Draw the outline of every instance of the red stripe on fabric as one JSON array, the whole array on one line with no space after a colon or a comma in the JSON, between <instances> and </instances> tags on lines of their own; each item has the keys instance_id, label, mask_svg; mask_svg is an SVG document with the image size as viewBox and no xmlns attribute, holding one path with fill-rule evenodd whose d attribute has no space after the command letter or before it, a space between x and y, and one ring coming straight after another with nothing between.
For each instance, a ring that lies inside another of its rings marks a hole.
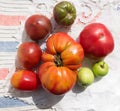
<instances>
[{"instance_id":1,"label":"red stripe on fabric","mask_svg":"<svg viewBox=\"0 0 120 111\"><path fill-rule=\"evenodd\" d=\"M4 80L8 74L9 73L9 69L7 68L0 68L0 80Z\"/></svg>"},{"instance_id":2,"label":"red stripe on fabric","mask_svg":"<svg viewBox=\"0 0 120 111\"><path fill-rule=\"evenodd\" d=\"M26 16L20 16L12 15L14 16L6 15L0 15L0 25L9 26L15 26L20 25L21 20L25 20Z\"/></svg>"}]
</instances>

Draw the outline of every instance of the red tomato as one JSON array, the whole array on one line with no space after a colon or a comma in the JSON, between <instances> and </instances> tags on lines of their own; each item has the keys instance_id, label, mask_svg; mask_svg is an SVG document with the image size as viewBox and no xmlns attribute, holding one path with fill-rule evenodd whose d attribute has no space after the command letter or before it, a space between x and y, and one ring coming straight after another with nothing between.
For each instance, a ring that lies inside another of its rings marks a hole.
<instances>
[{"instance_id":1,"label":"red tomato","mask_svg":"<svg viewBox=\"0 0 120 111\"><path fill-rule=\"evenodd\" d=\"M26 21L25 24L25 28L26 32L32 40L39 40L44 38L49 34L52 29L52 26L50 21L46 16L42 15L34 15L30 16Z\"/></svg>"},{"instance_id":2,"label":"red tomato","mask_svg":"<svg viewBox=\"0 0 120 111\"><path fill-rule=\"evenodd\" d=\"M21 90L33 90L37 89L37 88L40 84L39 80L38 82L39 78L38 80L38 75L35 73L31 71L27 70L19 70L17 71L12 75L11 80L11 85L15 88Z\"/></svg>"},{"instance_id":3,"label":"red tomato","mask_svg":"<svg viewBox=\"0 0 120 111\"><path fill-rule=\"evenodd\" d=\"M19 46L19 47L17 51L17 57L20 64L22 66L27 69L31 69L37 67L38 64L40 63L42 52L38 44L34 42L25 42L23 43Z\"/></svg>"},{"instance_id":4,"label":"red tomato","mask_svg":"<svg viewBox=\"0 0 120 111\"><path fill-rule=\"evenodd\" d=\"M44 88L53 93L54 94L63 94L71 89L74 85L76 81L76 75L75 71L81 66L84 56L84 52L82 46L78 43L76 42L68 35L66 33L60 32L61 33L56 33L50 36L47 41L46 44L47 47L45 52L43 53L42 58L42 59L45 63L42 64L39 68L39 76L42 84Z\"/></svg>"},{"instance_id":5,"label":"red tomato","mask_svg":"<svg viewBox=\"0 0 120 111\"><path fill-rule=\"evenodd\" d=\"M81 34L80 32L79 41L81 45L82 45L86 55L91 58L98 59L100 59L106 56L113 51L114 47L114 42L113 37L111 33L104 24L98 23L92 23L88 25L82 30Z\"/></svg>"}]
</instances>

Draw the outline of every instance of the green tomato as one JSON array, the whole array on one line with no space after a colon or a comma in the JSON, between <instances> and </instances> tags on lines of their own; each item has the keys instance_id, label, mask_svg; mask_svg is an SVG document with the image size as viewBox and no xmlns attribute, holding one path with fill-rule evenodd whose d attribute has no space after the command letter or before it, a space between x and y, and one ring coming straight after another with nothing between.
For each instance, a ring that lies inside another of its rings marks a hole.
<instances>
[{"instance_id":1,"label":"green tomato","mask_svg":"<svg viewBox=\"0 0 120 111\"><path fill-rule=\"evenodd\" d=\"M109 71L109 67L107 63L104 61L101 61L97 62L93 65L92 70L94 74L96 77L101 76L101 77L107 75L108 71Z\"/></svg>"},{"instance_id":2,"label":"green tomato","mask_svg":"<svg viewBox=\"0 0 120 111\"><path fill-rule=\"evenodd\" d=\"M55 21L59 24L64 26L68 26L73 24L73 23L76 18L76 9L73 4L67 1L63 1L55 5L53 12Z\"/></svg>"},{"instance_id":3,"label":"green tomato","mask_svg":"<svg viewBox=\"0 0 120 111\"><path fill-rule=\"evenodd\" d=\"M82 85L80 84L85 85L87 85L85 86L92 84L94 81L94 75L91 69L87 67L83 67L81 68L80 68L77 75L77 79L78 85Z\"/></svg>"}]
</instances>

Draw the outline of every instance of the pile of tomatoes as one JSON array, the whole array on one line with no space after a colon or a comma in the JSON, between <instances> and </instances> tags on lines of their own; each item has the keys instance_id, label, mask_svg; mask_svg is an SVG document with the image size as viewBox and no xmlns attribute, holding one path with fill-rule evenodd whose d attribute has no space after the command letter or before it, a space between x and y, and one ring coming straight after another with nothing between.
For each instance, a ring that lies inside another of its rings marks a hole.
<instances>
[{"instance_id":1,"label":"pile of tomatoes","mask_svg":"<svg viewBox=\"0 0 120 111\"><path fill-rule=\"evenodd\" d=\"M106 56L110 53L111 53L114 47L114 43L112 35L108 29L104 25L100 23L96 23L88 24L78 36L79 40L79 41L74 40L71 36L64 32L51 33L52 31L52 25L50 19L43 15L36 14L31 16L26 20L25 25L25 30L28 36L32 41L30 42L26 41L20 44L17 51L17 61L21 68L17 68L17 69L14 73L11 78L11 85L15 88L21 90L34 90L38 88L41 88L41 86L46 90L52 93L57 95L64 94L73 88L76 83L78 70L81 66L85 56L89 57L93 59L100 59ZM54 7L53 12L55 22L59 25L66 26L68 27L71 26L76 18L76 10L73 4L69 2L65 1L59 3ZM44 39L46 42L46 47L43 51L40 46L39 42Z\"/></svg>"}]
</instances>

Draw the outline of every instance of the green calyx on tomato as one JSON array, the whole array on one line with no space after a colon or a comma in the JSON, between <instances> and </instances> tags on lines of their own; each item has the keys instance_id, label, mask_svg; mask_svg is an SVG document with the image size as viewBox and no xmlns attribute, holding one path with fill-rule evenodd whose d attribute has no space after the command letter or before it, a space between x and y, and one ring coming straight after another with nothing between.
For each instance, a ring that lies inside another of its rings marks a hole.
<instances>
[{"instance_id":1,"label":"green calyx on tomato","mask_svg":"<svg viewBox=\"0 0 120 111\"><path fill-rule=\"evenodd\" d=\"M58 24L66 26L72 25L74 21L76 18L76 9L72 3L65 1L61 1L63 2L58 3L54 8L53 12L55 20Z\"/></svg>"}]
</instances>

